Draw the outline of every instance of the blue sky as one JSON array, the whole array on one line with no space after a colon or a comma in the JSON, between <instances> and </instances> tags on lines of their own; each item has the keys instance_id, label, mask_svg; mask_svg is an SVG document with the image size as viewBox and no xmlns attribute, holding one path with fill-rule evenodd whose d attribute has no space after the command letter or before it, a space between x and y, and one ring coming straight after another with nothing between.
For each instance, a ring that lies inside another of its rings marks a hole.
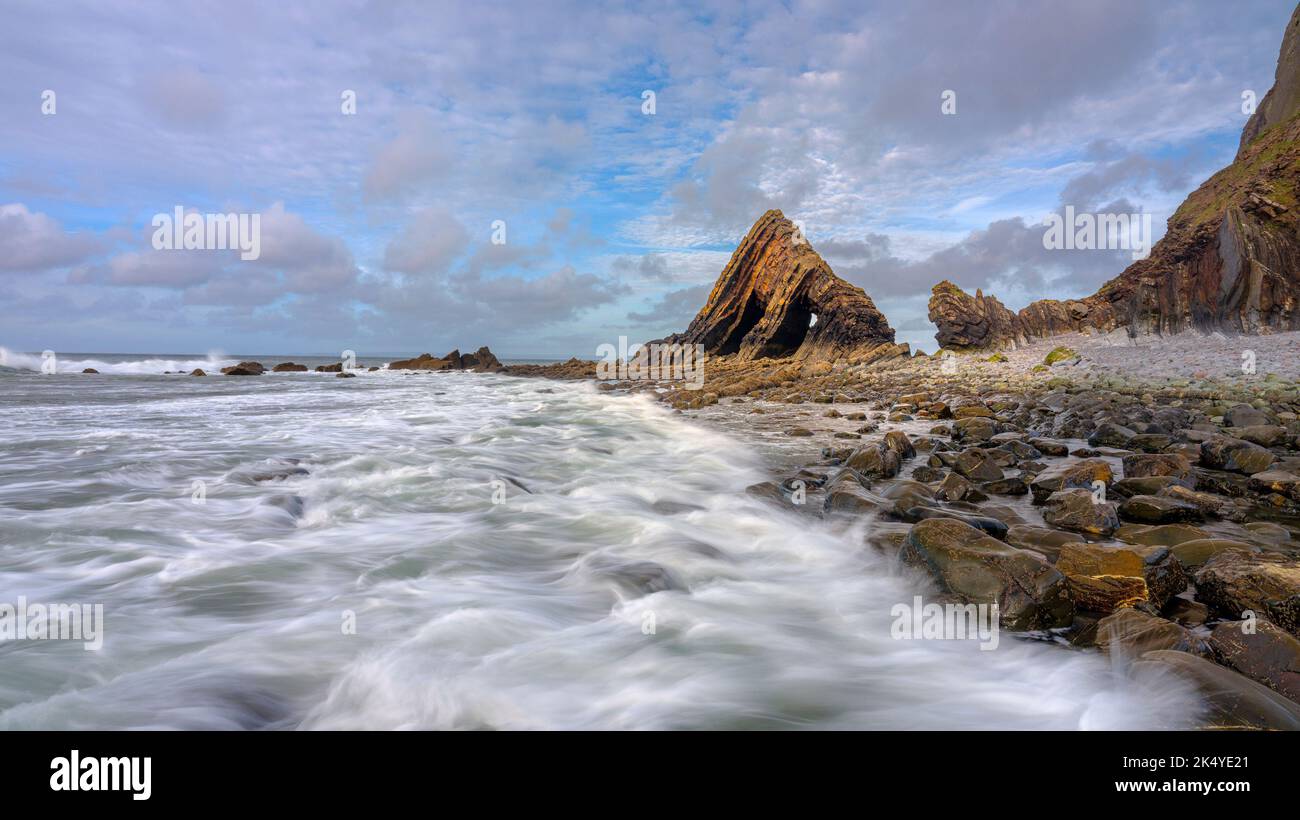
<instances>
[{"instance_id":1,"label":"blue sky","mask_svg":"<svg viewBox=\"0 0 1300 820\"><path fill-rule=\"evenodd\" d=\"M1268 90L1290 5L1282 2L994 2L808 3L9 3L0 39L0 347L68 352L411 353L490 345L503 356L592 356L600 343L654 338L685 327L748 226L770 206L797 220L838 274L868 290L903 340L932 352L934 331L925 318L929 288L942 278L997 294L1014 309L1035 298L1087 295L1131 261L1125 251L1044 252L1042 216L1063 208L1152 212L1158 233L1183 196L1232 158L1244 120L1240 95ZM196 211L261 213L263 257L246 262L225 251L159 251L150 246L150 219L179 205ZM943 91L956 91L957 114L940 113ZM493 220L506 222L506 243L491 243ZM340 110L347 89L356 92L356 114ZM41 112L45 90L55 91L55 114ZM644 90L656 92L654 115L642 111Z\"/></svg>"}]
</instances>

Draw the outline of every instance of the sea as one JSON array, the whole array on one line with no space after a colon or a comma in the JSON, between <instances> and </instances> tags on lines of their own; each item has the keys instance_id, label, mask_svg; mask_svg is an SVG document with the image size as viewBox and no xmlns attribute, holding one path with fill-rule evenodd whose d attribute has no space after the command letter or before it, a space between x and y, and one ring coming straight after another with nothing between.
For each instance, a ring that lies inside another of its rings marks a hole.
<instances>
[{"instance_id":1,"label":"sea","mask_svg":"<svg viewBox=\"0 0 1300 820\"><path fill-rule=\"evenodd\" d=\"M873 521L826 521L749 494L745 488L773 478L771 446L673 412L650 397L598 390L594 384L475 373L407 373L383 369L386 359L361 357L356 379L314 372L242 377L176 375L248 361L327 364L323 357L63 354L43 373L41 353L0 352L0 619L24 606L102 607L98 642L0 632L0 729L1175 729L1194 725L1200 701L1179 681L1137 676L1119 660L1044 637L1004 634L992 652L975 640L901 638L894 628L896 607L937 593L927 578L867 544Z\"/></svg>"}]
</instances>

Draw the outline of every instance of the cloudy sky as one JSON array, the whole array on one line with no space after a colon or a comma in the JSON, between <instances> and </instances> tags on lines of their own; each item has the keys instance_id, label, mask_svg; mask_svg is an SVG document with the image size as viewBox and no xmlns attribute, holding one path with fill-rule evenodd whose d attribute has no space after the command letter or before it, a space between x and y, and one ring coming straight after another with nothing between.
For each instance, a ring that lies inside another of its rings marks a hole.
<instances>
[{"instance_id":1,"label":"cloudy sky","mask_svg":"<svg viewBox=\"0 0 1300 820\"><path fill-rule=\"evenodd\" d=\"M794 218L839 275L867 289L905 342L935 349L925 305L931 285L943 278L996 293L1014 309L1035 298L1087 295L1130 262L1127 251L1044 252L1042 218L1060 209L1153 213L1157 234L1182 197L1233 157L1243 122L1242 93L1267 91L1291 4L1261 0L1160 3L1141 0L679 3L119 2L9 2L0 25L0 346L68 352L412 353L491 345L501 356L591 356L601 342L653 338L685 327L748 226L768 207ZM179 206L198 213L260 213L261 256L248 262L228 250L154 250L152 219ZM944 91L955 91L956 115L941 112Z\"/></svg>"}]
</instances>

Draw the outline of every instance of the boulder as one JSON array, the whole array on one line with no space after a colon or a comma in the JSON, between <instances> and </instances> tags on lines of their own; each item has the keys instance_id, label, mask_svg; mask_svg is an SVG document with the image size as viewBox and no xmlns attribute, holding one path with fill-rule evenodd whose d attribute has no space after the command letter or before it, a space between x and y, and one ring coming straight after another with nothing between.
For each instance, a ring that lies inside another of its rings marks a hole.
<instances>
[{"instance_id":1,"label":"boulder","mask_svg":"<svg viewBox=\"0 0 1300 820\"><path fill-rule=\"evenodd\" d=\"M1201 515L1224 518L1230 520L1243 520L1247 513L1246 506L1224 496L1213 493L1191 490L1177 483L1160 490L1156 495L1192 505L1200 511Z\"/></svg>"},{"instance_id":2,"label":"boulder","mask_svg":"<svg viewBox=\"0 0 1300 820\"><path fill-rule=\"evenodd\" d=\"M1053 526L1072 531L1096 535L1108 536L1120 525L1116 504L1109 502L1097 503L1091 491L1080 489L1066 489L1057 491L1047 498L1043 516L1045 521Z\"/></svg>"},{"instance_id":3,"label":"boulder","mask_svg":"<svg viewBox=\"0 0 1300 820\"><path fill-rule=\"evenodd\" d=\"M1126 497L1141 495L1155 495L1177 481L1172 476L1148 476L1146 477L1126 477L1115 482L1112 487L1115 492Z\"/></svg>"},{"instance_id":4,"label":"boulder","mask_svg":"<svg viewBox=\"0 0 1300 820\"><path fill-rule=\"evenodd\" d=\"M973 481L995 481L1003 478L1003 470L997 463L994 456L987 450L980 448L968 448L959 454L954 464L954 469L963 476Z\"/></svg>"},{"instance_id":5,"label":"boulder","mask_svg":"<svg viewBox=\"0 0 1300 820\"><path fill-rule=\"evenodd\" d=\"M1123 457L1122 462L1123 475L1127 478L1158 477L1168 477L1188 488L1195 489L1195 477L1192 465L1184 456L1177 454L1161 454L1141 453Z\"/></svg>"},{"instance_id":6,"label":"boulder","mask_svg":"<svg viewBox=\"0 0 1300 820\"><path fill-rule=\"evenodd\" d=\"M882 443L897 454L900 460L906 460L916 456L916 449L907 435L901 431L892 431L884 435Z\"/></svg>"},{"instance_id":7,"label":"boulder","mask_svg":"<svg viewBox=\"0 0 1300 820\"><path fill-rule=\"evenodd\" d=\"M298 364L291 362L286 362L275 365L272 369L272 372L307 372L308 370L307 366Z\"/></svg>"},{"instance_id":8,"label":"boulder","mask_svg":"<svg viewBox=\"0 0 1300 820\"><path fill-rule=\"evenodd\" d=\"M1232 670L1186 652L1171 650L1146 651L1129 669L1132 675L1156 681L1165 680L1172 675L1195 686L1203 698L1207 710L1205 721L1209 726L1217 728L1267 730L1300 730L1300 705Z\"/></svg>"},{"instance_id":9,"label":"boulder","mask_svg":"<svg viewBox=\"0 0 1300 820\"><path fill-rule=\"evenodd\" d=\"M898 475L901 465L901 460L897 452L882 442L875 442L855 449L844 465L855 470L862 475L870 477L888 478Z\"/></svg>"},{"instance_id":10,"label":"boulder","mask_svg":"<svg viewBox=\"0 0 1300 820\"><path fill-rule=\"evenodd\" d=\"M1171 546L1193 540L1211 538L1210 533L1206 530L1191 526L1180 524L1157 525L1125 524L1114 533L1114 537L1121 541L1132 544L1159 546Z\"/></svg>"},{"instance_id":11,"label":"boulder","mask_svg":"<svg viewBox=\"0 0 1300 820\"><path fill-rule=\"evenodd\" d=\"M499 372L506 369L488 347L482 346L474 353L461 355L461 368L481 372ZM642 348L648 359L649 353L649 348Z\"/></svg>"},{"instance_id":12,"label":"boulder","mask_svg":"<svg viewBox=\"0 0 1300 820\"><path fill-rule=\"evenodd\" d=\"M1051 494L1064 489L1081 489L1093 491L1098 480L1107 486L1113 481L1113 473L1109 464L1102 459L1087 459L1076 463L1063 465L1042 472L1030 482L1030 489L1036 503L1044 503Z\"/></svg>"},{"instance_id":13,"label":"boulder","mask_svg":"<svg viewBox=\"0 0 1300 820\"><path fill-rule=\"evenodd\" d=\"M1126 448L1131 440L1137 435L1135 431L1112 421L1102 421L1087 438L1088 444L1093 447L1107 447Z\"/></svg>"},{"instance_id":14,"label":"boulder","mask_svg":"<svg viewBox=\"0 0 1300 820\"><path fill-rule=\"evenodd\" d=\"M1228 428L1227 433L1233 437L1253 443L1266 448L1277 446L1285 441L1287 432L1285 428L1275 425L1255 425L1254 426Z\"/></svg>"},{"instance_id":15,"label":"boulder","mask_svg":"<svg viewBox=\"0 0 1300 820\"><path fill-rule=\"evenodd\" d=\"M265 372L265 368L261 363L255 362L240 362L239 364L221 368L221 373L225 375L236 376L261 375Z\"/></svg>"},{"instance_id":16,"label":"boulder","mask_svg":"<svg viewBox=\"0 0 1300 820\"><path fill-rule=\"evenodd\" d=\"M1300 635L1300 559L1279 553L1267 552L1253 553L1236 550L1224 550L1210 557L1195 575L1198 597L1225 618L1239 620L1247 610L1267 619L1294 635Z\"/></svg>"},{"instance_id":17,"label":"boulder","mask_svg":"<svg viewBox=\"0 0 1300 820\"><path fill-rule=\"evenodd\" d=\"M1126 521L1151 524L1183 523L1202 520L1203 514L1197 506L1188 502L1166 497L1146 495L1140 495L1128 499L1121 503L1118 509L1120 517Z\"/></svg>"},{"instance_id":18,"label":"boulder","mask_svg":"<svg viewBox=\"0 0 1300 820\"><path fill-rule=\"evenodd\" d=\"M1029 492L1028 487L1020 476L1011 476L996 480L982 482L979 487L983 492L992 495L1025 495Z\"/></svg>"},{"instance_id":19,"label":"boulder","mask_svg":"<svg viewBox=\"0 0 1300 820\"><path fill-rule=\"evenodd\" d=\"M1190 569L1198 568L1219 553L1228 550L1238 550L1248 552L1260 552L1259 547L1240 541L1222 538L1203 538L1183 542L1170 547L1174 554L1184 566Z\"/></svg>"},{"instance_id":20,"label":"boulder","mask_svg":"<svg viewBox=\"0 0 1300 820\"><path fill-rule=\"evenodd\" d=\"M1271 420L1268 415L1248 404L1237 404L1229 409L1224 415L1224 424L1229 427L1245 427L1271 424Z\"/></svg>"},{"instance_id":21,"label":"boulder","mask_svg":"<svg viewBox=\"0 0 1300 820\"><path fill-rule=\"evenodd\" d=\"M1222 436L1216 436L1202 443L1200 463L1203 467L1251 475L1265 471L1277 459L1270 451L1258 445L1239 439Z\"/></svg>"},{"instance_id":22,"label":"boulder","mask_svg":"<svg viewBox=\"0 0 1300 820\"><path fill-rule=\"evenodd\" d=\"M1188 629L1170 621L1136 609L1122 608L1101 619L1097 624L1095 643L1102 651L1129 659L1141 657L1145 652L1157 650L1175 650L1205 656L1209 654L1209 648L1205 640Z\"/></svg>"},{"instance_id":23,"label":"boulder","mask_svg":"<svg viewBox=\"0 0 1300 820\"><path fill-rule=\"evenodd\" d=\"M412 359L392 361L388 365L389 370L415 370L438 371L456 369L456 363L444 358L438 358L428 353L424 353Z\"/></svg>"},{"instance_id":24,"label":"boulder","mask_svg":"<svg viewBox=\"0 0 1300 820\"><path fill-rule=\"evenodd\" d=\"M1253 622L1236 621L1219 623L1210 631L1209 646L1217 662L1246 676L1295 701L1300 702L1300 640L1261 617Z\"/></svg>"},{"instance_id":25,"label":"boulder","mask_svg":"<svg viewBox=\"0 0 1300 820\"><path fill-rule=\"evenodd\" d=\"M988 497L965 478L957 473L948 473L940 484L937 494L940 499L946 501L967 501L976 502L984 500Z\"/></svg>"},{"instance_id":26,"label":"boulder","mask_svg":"<svg viewBox=\"0 0 1300 820\"><path fill-rule=\"evenodd\" d=\"M1288 471L1277 469L1269 469L1252 475L1249 480L1249 487L1256 492L1263 493L1276 493L1284 496L1294 501L1300 501L1300 477Z\"/></svg>"},{"instance_id":27,"label":"boulder","mask_svg":"<svg viewBox=\"0 0 1300 820\"><path fill-rule=\"evenodd\" d=\"M958 441L982 442L989 441L995 435L997 430L995 422L991 419L980 417L971 417L955 421L952 426L952 438Z\"/></svg>"},{"instance_id":28,"label":"boulder","mask_svg":"<svg viewBox=\"0 0 1300 820\"><path fill-rule=\"evenodd\" d=\"M1044 629L1068 625L1072 617L1072 609L1063 576L1038 554L1010 546L962 522L944 517L922 521L914 525L904 541L903 554L906 559L924 564L944 588L969 603L998 603L1002 627L1016 630Z\"/></svg>"},{"instance_id":29,"label":"boulder","mask_svg":"<svg viewBox=\"0 0 1300 820\"><path fill-rule=\"evenodd\" d=\"M1119 608L1148 604L1158 610L1171 598L1187 588L1190 579L1168 548L1116 546L1084 543L1062 545L1055 565L1067 578L1073 598L1079 609L1092 612L1111 612Z\"/></svg>"},{"instance_id":30,"label":"boulder","mask_svg":"<svg viewBox=\"0 0 1300 820\"><path fill-rule=\"evenodd\" d=\"M1063 545L1083 542L1083 537L1076 533L1029 525L1010 526L1004 540L1019 548L1032 550L1044 554L1054 563Z\"/></svg>"}]
</instances>

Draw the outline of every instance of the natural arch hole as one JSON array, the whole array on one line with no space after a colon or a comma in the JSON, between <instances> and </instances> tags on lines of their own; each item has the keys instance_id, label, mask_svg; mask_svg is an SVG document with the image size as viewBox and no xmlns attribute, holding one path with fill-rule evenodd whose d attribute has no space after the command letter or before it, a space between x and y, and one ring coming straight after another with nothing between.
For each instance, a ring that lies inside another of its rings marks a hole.
<instances>
[{"instance_id":1,"label":"natural arch hole","mask_svg":"<svg viewBox=\"0 0 1300 820\"><path fill-rule=\"evenodd\" d=\"M810 328L816 325L818 320L818 316L814 313L813 313L810 320L809 324L809 328Z\"/></svg>"}]
</instances>

